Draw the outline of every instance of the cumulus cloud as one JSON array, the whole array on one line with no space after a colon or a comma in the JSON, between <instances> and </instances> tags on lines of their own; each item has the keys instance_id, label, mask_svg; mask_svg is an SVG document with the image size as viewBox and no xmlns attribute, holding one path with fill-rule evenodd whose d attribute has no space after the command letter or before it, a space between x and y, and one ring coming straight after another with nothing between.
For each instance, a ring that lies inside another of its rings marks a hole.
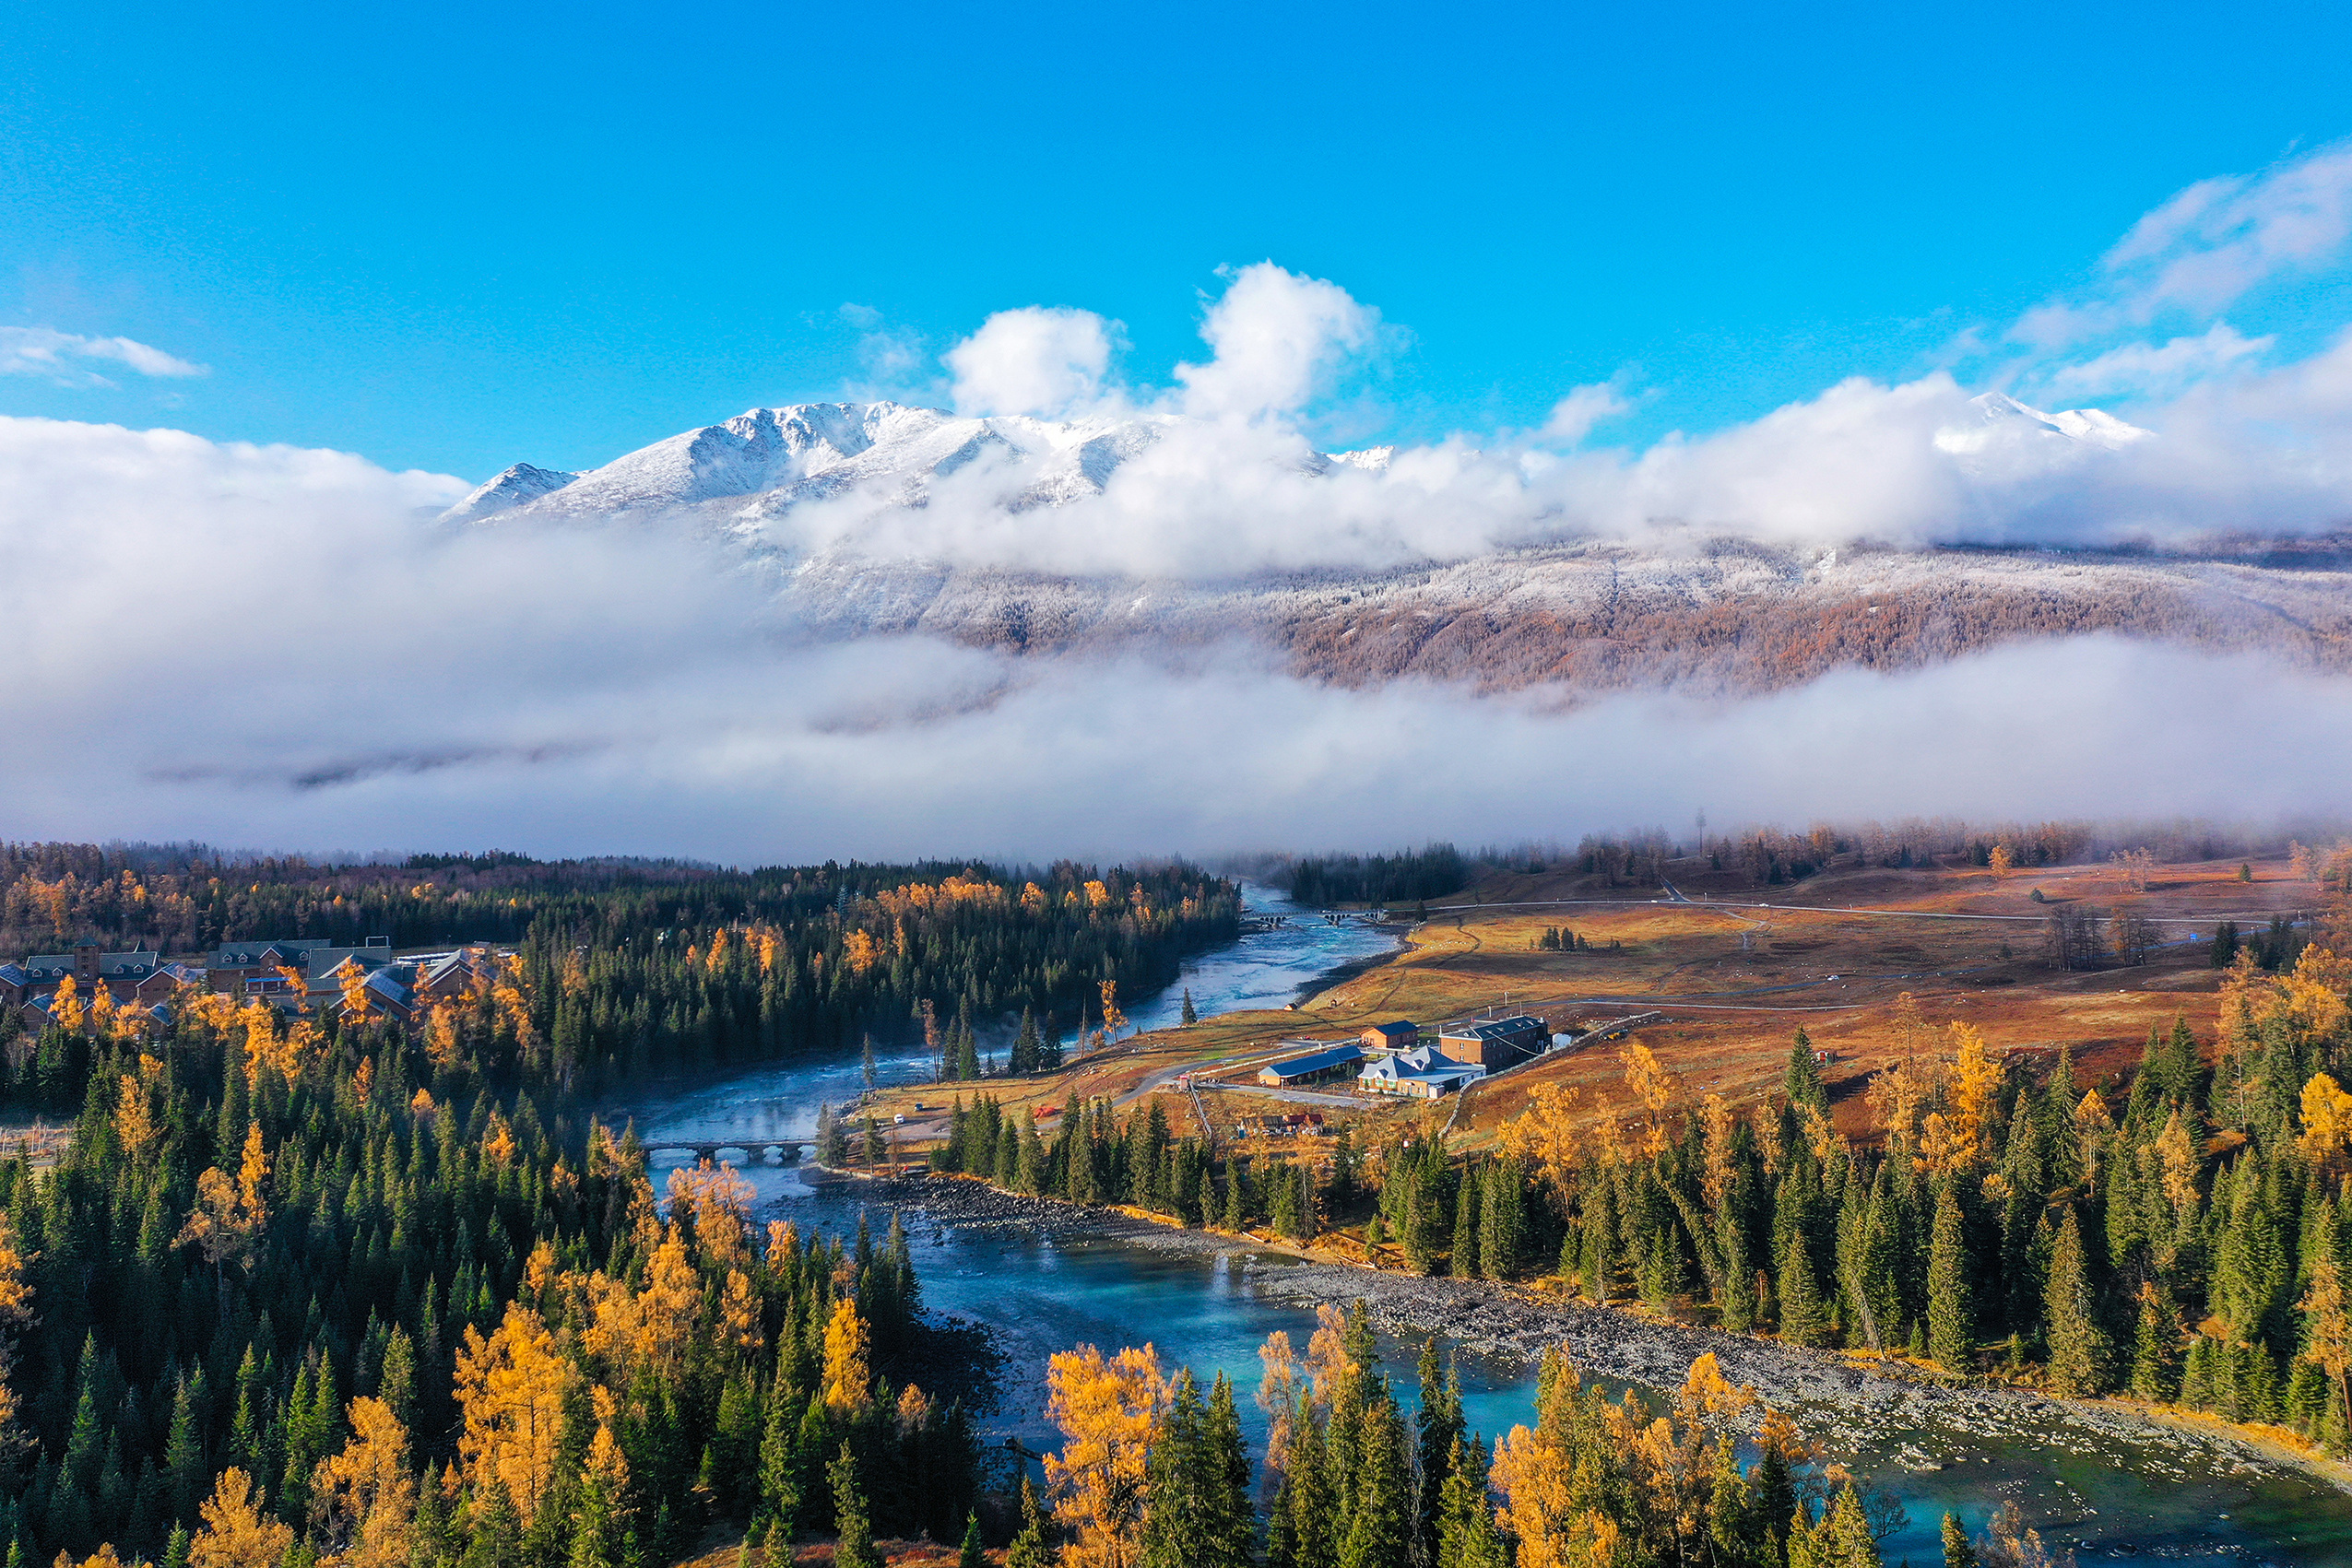
<instances>
[{"instance_id":1,"label":"cumulus cloud","mask_svg":"<svg viewBox=\"0 0 2352 1568\"><path fill-rule=\"evenodd\" d=\"M1379 324L1378 312L1357 301L1337 284L1292 273L1268 261L1231 271L1226 291L1209 307L1200 334L1213 352L1208 363L1177 365L1176 374L1183 389L1178 404L1182 413L1203 419L1246 419L1297 412L1311 401L1343 360L1374 346Z\"/></svg>"},{"instance_id":2,"label":"cumulus cloud","mask_svg":"<svg viewBox=\"0 0 2352 1568\"><path fill-rule=\"evenodd\" d=\"M149 378L184 378L208 375L208 367L185 361L157 348L123 336L91 336L65 333L47 326L0 326L0 374L37 375L65 385L111 385L114 383L92 367L92 362L117 364Z\"/></svg>"},{"instance_id":3,"label":"cumulus cloud","mask_svg":"<svg viewBox=\"0 0 2352 1568\"><path fill-rule=\"evenodd\" d=\"M2328 803L2352 760L2352 689L2340 679L2104 639L2012 648L1909 677L1850 673L1747 703L1630 696L1563 712L1544 694L1483 700L1418 682L1344 691L1271 673L1237 650L1204 653L1188 673L1150 662L1017 661L906 636L815 645L777 623L762 585L726 558L657 529L583 527L429 529L415 515L462 488L442 476L388 473L343 454L217 444L181 433L0 419L0 654L18 676L0 690L0 721L12 736L9 831L19 835L419 847L499 843L542 853L641 851L747 860L979 853L1020 857L1558 836L1638 821L1931 814L2269 813ZM2295 734L2298 743L2249 773L2238 741L2247 733ZM1445 770L1399 765L1404 753L1473 759ZM2145 765L2150 734L2167 737L2163 768Z\"/></svg>"},{"instance_id":4,"label":"cumulus cloud","mask_svg":"<svg viewBox=\"0 0 2352 1568\"><path fill-rule=\"evenodd\" d=\"M980 329L951 349L943 360L954 377L952 397L957 411L970 414L1058 416L1094 403L1104 389L1119 326L1088 311L1061 308L1028 307L993 313Z\"/></svg>"}]
</instances>

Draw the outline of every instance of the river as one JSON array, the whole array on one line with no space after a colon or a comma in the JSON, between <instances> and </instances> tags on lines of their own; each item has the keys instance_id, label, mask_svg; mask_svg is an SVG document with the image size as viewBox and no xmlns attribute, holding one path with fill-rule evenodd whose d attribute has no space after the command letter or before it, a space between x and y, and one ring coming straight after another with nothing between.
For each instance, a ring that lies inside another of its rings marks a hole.
<instances>
[{"instance_id":1,"label":"river","mask_svg":"<svg viewBox=\"0 0 2352 1568\"><path fill-rule=\"evenodd\" d=\"M2035 1442L1922 1427L1862 1447L1851 1461L1859 1473L1903 1500L1910 1523L1885 1544L1886 1561L1925 1565L1938 1560L1937 1525L1948 1507L1976 1530L2002 1500L2014 1497L2051 1544L2071 1545L2084 1561L2222 1557L2251 1563L2352 1564L2352 1498L2299 1471L2184 1455L2177 1444L2084 1441L2078 1432ZM1213 1256L1164 1251L1120 1240L1058 1238L994 1227L951 1227L917 1221L910 1235L927 1306L987 1326L1007 1356L1002 1399L983 1428L1040 1447L1056 1441L1041 1416L1045 1357L1077 1343L1155 1343L1164 1362L1234 1377L1255 1437L1262 1425L1248 1396L1260 1375L1256 1350L1270 1331L1285 1330L1303 1351L1313 1314L1269 1287L1290 1259L1239 1247ZM655 1139L782 1141L810 1137L821 1102L840 1105L864 1087L863 1064L855 1059L757 1068L719 1082L636 1097L632 1106L641 1136ZM1302 923L1251 936L1188 962L1176 985L1127 1009L1142 1027L1175 1023L1188 986L1201 1015L1282 1003L1331 970L1387 951L1392 938L1363 925L1332 926L1309 914ZM1471 1357L1460 1362L1469 1421L1490 1438L1531 1417L1532 1369ZM855 1229L860 1197L806 1184L791 1167L758 1163L744 1171L763 1201L808 1227ZM877 1061L877 1082L922 1081L929 1061L918 1047ZM1402 1386L1412 1383L1414 1346L1384 1341L1384 1365ZM1252 886L1247 901L1254 913L1294 913L1280 896Z\"/></svg>"}]
</instances>

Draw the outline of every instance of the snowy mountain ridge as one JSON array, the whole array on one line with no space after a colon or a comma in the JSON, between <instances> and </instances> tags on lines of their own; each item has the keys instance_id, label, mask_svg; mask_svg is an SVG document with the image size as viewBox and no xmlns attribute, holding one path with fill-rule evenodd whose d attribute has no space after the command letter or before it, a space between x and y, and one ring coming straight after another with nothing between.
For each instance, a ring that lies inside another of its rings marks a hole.
<instances>
[{"instance_id":1,"label":"snowy mountain ridge","mask_svg":"<svg viewBox=\"0 0 2352 1568\"><path fill-rule=\"evenodd\" d=\"M442 514L448 523L534 517L644 516L687 510L741 519L774 517L799 504L857 490L892 504L921 505L936 481L980 462L1001 463L1014 485L999 503L1009 512L1070 503L1100 495L1118 469L1185 423L1181 416L1152 414L1054 420L1026 416L966 417L934 408L880 401L799 404L751 409L720 423L683 431L577 475L517 463ZM2086 450L2114 451L2152 435L2095 408L2045 413L1996 392L1969 400L1970 416L1936 432L1936 447L1966 460L2019 446L2054 458ZM1308 474L1388 476L1399 453L1394 444L1354 451L1310 454L1302 466Z\"/></svg>"}]
</instances>

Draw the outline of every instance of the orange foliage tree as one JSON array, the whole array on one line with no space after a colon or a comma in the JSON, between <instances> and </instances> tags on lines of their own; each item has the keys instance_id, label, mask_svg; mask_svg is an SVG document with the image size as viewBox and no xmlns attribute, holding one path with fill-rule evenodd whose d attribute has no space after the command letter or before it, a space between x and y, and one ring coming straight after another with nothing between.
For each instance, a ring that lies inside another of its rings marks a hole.
<instances>
[{"instance_id":1,"label":"orange foliage tree","mask_svg":"<svg viewBox=\"0 0 2352 1568\"><path fill-rule=\"evenodd\" d=\"M1171 1395L1152 1345L1126 1348L1108 1359L1091 1343L1050 1358L1047 1414L1066 1437L1061 1453L1046 1456L1045 1468L1059 1515L1071 1535L1062 1555L1066 1568L1129 1568L1136 1560L1143 1518L1147 1456L1160 1432Z\"/></svg>"},{"instance_id":2,"label":"orange foliage tree","mask_svg":"<svg viewBox=\"0 0 2352 1568\"><path fill-rule=\"evenodd\" d=\"M502 1482L522 1524L528 1527L553 1476L565 1399L575 1375L572 1362L558 1351L554 1336L536 1311L510 1302L501 1325L487 1340L469 1324L456 1356L455 1393L464 1416L458 1448L466 1472L479 1491Z\"/></svg>"}]
</instances>

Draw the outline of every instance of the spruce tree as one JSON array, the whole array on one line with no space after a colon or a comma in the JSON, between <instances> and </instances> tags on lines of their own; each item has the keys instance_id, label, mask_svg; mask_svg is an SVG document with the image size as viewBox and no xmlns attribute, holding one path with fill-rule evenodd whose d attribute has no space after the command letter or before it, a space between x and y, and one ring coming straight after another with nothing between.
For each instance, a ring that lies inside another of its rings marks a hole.
<instances>
[{"instance_id":1,"label":"spruce tree","mask_svg":"<svg viewBox=\"0 0 2352 1568\"><path fill-rule=\"evenodd\" d=\"M1479 1219L1479 1273L1486 1279L1500 1280L1509 1279L1519 1269L1525 1229L1525 1179L1516 1160L1502 1160L1490 1162L1485 1169Z\"/></svg>"},{"instance_id":2,"label":"spruce tree","mask_svg":"<svg viewBox=\"0 0 2352 1568\"><path fill-rule=\"evenodd\" d=\"M1947 1372L1964 1375L1974 1368L1976 1334L1970 1274L1955 1179L1944 1182L1936 1198L1928 1276L1928 1354Z\"/></svg>"},{"instance_id":3,"label":"spruce tree","mask_svg":"<svg viewBox=\"0 0 2352 1568\"><path fill-rule=\"evenodd\" d=\"M1976 1568L1978 1556L1966 1529L1956 1514L1947 1511L1943 1516L1941 1534L1944 1568Z\"/></svg>"},{"instance_id":4,"label":"spruce tree","mask_svg":"<svg viewBox=\"0 0 2352 1568\"><path fill-rule=\"evenodd\" d=\"M857 1467L849 1444L845 1440L827 1469L828 1487L833 1496L836 1535L833 1560L838 1568L883 1568L881 1558L873 1547L867 1501L857 1480Z\"/></svg>"},{"instance_id":5,"label":"spruce tree","mask_svg":"<svg viewBox=\"0 0 2352 1568\"><path fill-rule=\"evenodd\" d=\"M1287 1503L1285 1531L1295 1568L1334 1568L1341 1541L1339 1513L1341 1505L1341 1489L1323 1421L1309 1393L1303 1391L1290 1424L1290 1441L1286 1460Z\"/></svg>"},{"instance_id":6,"label":"spruce tree","mask_svg":"<svg viewBox=\"0 0 2352 1568\"><path fill-rule=\"evenodd\" d=\"M1477 1200L1479 1184L1475 1171L1465 1169L1458 1187L1449 1272L1455 1278L1469 1278L1474 1275L1478 1250Z\"/></svg>"},{"instance_id":7,"label":"spruce tree","mask_svg":"<svg viewBox=\"0 0 2352 1568\"><path fill-rule=\"evenodd\" d=\"M2177 1335L2171 1314L2153 1283L2142 1287L2135 1327L2133 1355L2128 1386L2133 1397L2161 1404L2174 1397L2173 1362Z\"/></svg>"},{"instance_id":8,"label":"spruce tree","mask_svg":"<svg viewBox=\"0 0 2352 1568\"><path fill-rule=\"evenodd\" d=\"M988 1568L987 1560L975 1508L968 1513L958 1560L958 1568Z\"/></svg>"},{"instance_id":9,"label":"spruce tree","mask_svg":"<svg viewBox=\"0 0 2352 1568\"><path fill-rule=\"evenodd\" d=\"M1034 1484L1024 1472L1021 1489L1021 1521L1006 1556L1004 1568L1052 1568L1058 1556L1057 1545L1052 1537L1050 1522L1040 1504Z\"/></svg>"},{"instance_id":10,"label":"spruce tree","mask_svg":"<svg viewBox=\"0 0 2352 1568\"><path fill-rule=\"evenodd\" d=\"M1349 1501L1349 1518L1339 1559L1340 1568L1405 1568L1411 1528L1408 1515L1402 1434L1394 1401L1383 1394L1367 1403L1359 1420L1354 1482Z\"/></svg>"},{"instance_id":11,"label":"spruce tree","mask_svg":"<svg viewBox=\"0 0 2352 1568\"><path fill-rule=\"evenodd\" d=\"M1779 1305L1780 1338L1793 1345L1811 1348L1826 1342L1829 1326L1802 1235L1792 1232L1783 1254L1777 1289Z\"/></svg>"},{"instance_id":12,"label":"spruce tree","mask_svg":"<svg viewBox=\"0 0 2352 1568\"><path fill-rule=\"evenodd\" d=\"M1458 1438L1441 1487L1437 1539L1431 1568L1505 1568L1507 1558L1486 1488L1486 1454L1483 1444L1465 1444Z\"/></svg>"},{"instance_id":13,"label":"spruce tree","mask_svg":"<svg viewBox=\"0 0 2352 1568\"><path fill-rule=\"evenodd\" d=\"M1257 1519L1253 1498L1253 1469L1230 1378L1220 1373L1212 1384L1203 1423L1201 1448L1203 1473L1200 1488L1202 1519L1198 1529L1200 1568L1249 1568L1257 1532Z\"/></svg>"},{"instance_id":14,"label":"spruce tree","mask_svg":"<svg viewBox=\"0 0 2352 1568\"><path fill-rule=\"evenodd\" d=\"M1425 1339L1417 1362L1419 1395L1416 1415L1415 1527L1419 1538L1415 1561L1425 1563L1434 1562L1445 1487L1458 1456L1465 1425L1458 1378L1449 1371L1441 1376L1435 1339Z\"/></svg>"},{"instance_id":15,"label":"spruce tree","mask_svg":"<svg viewBox=\"0 0 2352 1568\"><path fill-rule=\"evenodd\" d=\"M2066 1208L2059 1231L2045 1300L2051 1385L2062 1394L2082 1397L2097 1394L2104 1385L2108 1344L2099 1325L2080 1228L2074 1209Z\"/></svg>"},{"instance_id":16,"label":"spruce tree","mask_svg":"<svg viewBox=\"0 0 2352 1568\"><path fill-rule=\"evenodd\" d=\"M1792 1107L1810 1107L1826 1115L1828 1110L1828 1101L1814 1055L1814 1048L1802 1027L1796 1031L1784 1077L1783 1091Z\"/></svg>"},{"instance_id":17,"label":"spruce tree","mask_svg":"<svg viewBox=\"0 0 2352 1568\"><path fill-rule=\"evenodd\" d=\"M1143 1520L1137 1559L1138 1568L1188 1568L1202 1556L1200 1535L1208 1500L1203 1496L1205 1415L1192 1374L1185 1370L1177 1374L1171 1401L1145 1462Z\"/></svg>"},{"instance_id":18,"label":"spruce tree","mask_svg":"<svg viewBox=\"0 0 2352 1568\"><path fill-rule=\"evenodd\" d=\"M1180 1020L1183 1026L1189 1027L1198 1023L1199 1016L1194 1002L1188 988L1183 990Z\"/></svg>"}]
</instances>

